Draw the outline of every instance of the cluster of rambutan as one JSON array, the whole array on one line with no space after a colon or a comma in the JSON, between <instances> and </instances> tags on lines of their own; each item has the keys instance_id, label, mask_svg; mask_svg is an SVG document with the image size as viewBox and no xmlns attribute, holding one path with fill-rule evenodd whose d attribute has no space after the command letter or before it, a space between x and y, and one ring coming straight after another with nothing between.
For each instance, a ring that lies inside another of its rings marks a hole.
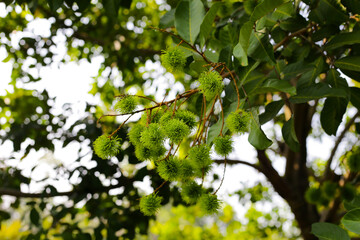
<instances>
[{"instance_id":1,"label":"cluster of rambutan","mask_svg":"<svg viewBox=\"0 0 360 240\"><path fill-rule=\"evenodd\" d=\"M160 106L151 110L146 110L139 121L131 127L128 136L130 141L135 147L135 155L141 161L153 161L158 173L165 181L174 182L178 184L181 190L181 195L184 201L190 204L198 203L205 214L212 214L217 212L220 207L221 201L217 198L216 194L209 193L199 182L204 180L204 176L211 170L212 160L210 156L211 150L211 146L201 141L195 141L185 158L181 159L177 156L176 152L177 148L184 139L189 138L191 134L198 124L196 115L189 111L174 108L174 111ZM205 97L209 101L220 95L224 87L222 76L216 70L201 73L199 77L199 90ZM112 136L102 135L94 143L94 149L96 154L102 158L108 158L117 155L121 146L120 139ZM175 72L183 70L186 60L184 53L177 47L172 47L163 52L161 58L163 66L170 72ZM250 118L249 112L238 110L235 112L230 113L226 119L226 125L232 133L242 133L248 131ZM146 215L153 215L161 205L162 198L155 192L140 199L140 210ZM231 135L223 135L221 134L213 140L214 150L218 155L225 157L231 153L233 149ZM115 105L115 110L122 114L130 114L135 110L138 104L136 96L123 95Z\"/></svg>"}]
</instances>

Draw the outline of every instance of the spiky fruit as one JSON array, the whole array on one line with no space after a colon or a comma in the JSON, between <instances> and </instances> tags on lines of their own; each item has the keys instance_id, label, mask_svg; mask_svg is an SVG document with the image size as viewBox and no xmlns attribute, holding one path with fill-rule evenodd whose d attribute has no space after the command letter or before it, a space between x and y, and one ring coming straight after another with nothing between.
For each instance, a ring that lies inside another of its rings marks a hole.
<instances>
[{"instance_id":1,"label":"spiky fruit","mask_svg":"<svg viewBox=\"0 0 360 240\"><path fill-rule=\"evenodd\" d=\"M186 63L186 57L184 53L180 48L176 46L177 47L171 47L166 50L162 52L161 59L162 64L165 68L168 71L172 73L182 71Z\"/></svg>"},{"instance_id":2,"label":"spiky fruit","mask_svg":"<svg viewBox=\"0 0 360 240\"><path fill-rule=\"evenodd\" d=\"M207 169L211 166L212 162L211 158L210 157L210 148L208 145L204 144L200 145L199 145L192 147L189 151L188 159L189 159L195 168L200 169Z\"/></svg>"},{"instance_id":3,"label":"spiky fruit","mask_svg":"<svg viewBox=\"0 0 360 240\"><path fill-rule=\"evenodd\" d=\"M118 102L115 104L114 109L120 113L124 114L125 113L130 113L134 111L136 109L137 105L137 100L135 96L128 95L124 95L124 96L120 98Z\"/></svg>"},{"instance_id":4,"label":"spiky fruit","mask_svg":"<svg viewBox=\"0 0 360 240\"><path fill-rule=\"evenodd\" d=\"M117 137L117 136L109 138L107 135L102 135L95 140L93 144L95 153L101 158L103 159L107 159L117 155L119 153L121 145L120 141L122 140Z\"/></svg>"},{"instance_id":5,"label":"spiky fruit","mask_svg":"<svg viewBox=\"0 0 360 240\"><path fill-rule=\"evenodd\" d=\"M168 121L164 128L164 129L166 135L170 140L171 141L175 143L178 143L184 138L190 134L190 130L188 126L182 121L178 119L172 119Z\"/></svg>"},{"instance_id":6,"label":"spiky fruit","mask_svg":"<svg viewBox=\"0 0 360 240\"><path fill-rule=\"evenodd\" d=\"M143 214L147 216L151 216L155 214L161 206L162 197L160 197L153 193L147 196L141 198L140 203L140 210Z\"/></svg>"},{"instance_id":7,"label":"spiky fruit","mask_svg":"<svg viewBox=\"0 0 360 240\"><path fill-rule=\"evenodd\" d=\"M231 153L233 149L232 145L233 141L232 142L231 136L219 136L214 139L214 149L217 154L222 156L226 156Z\"/></svg>"},{"instance_id":8,"label":"spiky fruit","mask_svg":"<svg viewBox=\"0 0 360 240\"><path fill-rule=\"evenodd\" d=\"M182 184L182 189L181 194L182 198L186 203L191 204L196 203L199 198L203 192L203 191L202 187L195 182L193 181L190 182L183 185Z\"/></svg>"},{"instance_id":9,"label":"spiky fruit","mask_svg":"<svg viewBox=\"0 0 360 240\"><path fill-rule=\"evenodd\" d=\"M208 72L205 72L200 75L199 80L200 84L199 88L207 99L210 100L216 96L216 95L221 94L222 90L223 90L224 86L221 75L216 71L212 71Z\"/></svg>"},{"instance_id":10,"label":"spiky fruit","mask_svg":"<svg viewBox=\"0 0 360 240\"><path fill-rule=\"evenodd\" d=\"M163 158L166 151L165 147L162 145L154 146L151 148L149 148L145 146L142 144L137 144L135 148L135 155L140 161L151 160L155 160L155 161Z\"/></svg>"},{"instance_id":11,"label":"spiky fruit","mask_svg":"<svg viewBox=\"0 0 360 240\"><path fill-rule=\"evenodd\" d=\"M180 162L178 158L172 156L167 159L162 161L158 164L157 170L160 176L165 180L170 181L174 181L178 179L180 174L181 163Z\"/></svg>"},{"instance_id":12,"label":"spiky fruit","mask_svg":"<svg viewBox=\"0 0 360 240\"><path fill-rule=\"evenodd\" d=\"M247 112L242 110L239 110L235 112L231 112L226 119L226 125L230 130L231 132L236 133L240 133L240 134L245 132L248 131L250 123L250 113Z\"/></svg>"},{"instance_id":13,"label":"spiky fruit","mask_svg":"<svg viewBox=\"0 0 360 240\"><path fill-rule=\"evenodd\" d=\"M156 123L150 123L148 127L144 127L146 128L142 131L140 139L141 143L145 146L151 149L152 148L158 146L162 144L164 140L164 133L162 129L161 128L160 124Z\"/></svg>"},{"instance_id":14,"label":"spiky fruit","mask_svg":"<svg viewBox=\"0 0 360 240\"><path fill-rule=\"evenodd\" d=\"M220 200L218 199L216 195L210 194L204 194L200 197L199 202L200 208L203 212L205 214L212 214L217 213L220 208L220 204L221 204Z\"/></svg>"},{"instance_id":15,"label":"spiky fruit","mask_svg":"<svg viewBox=\"0 0 360 240\"><path fill-rule=\"evenodd\" d=\"M185 159L181 161L180 171L179 178L179 179L183 181L187 181L189 179L194 177L195 175L195 170L189 159Z\"/></svg>"},{"instance_id":16,"label":"spiky fruit","mask_svg":"<svg viewBox=\"0 0 360 240\"><path fill-rule=\"evenodd\" d=\"M189 111L185 110L177 110L175 114L175 118L180 120L184 122L190 129L193 129L196 125L196 115L193 113Z\"/></svg>"},{"instance_id":17,"label":"spiky fruit","mask_svg":"<svg viewBox=\"0 0 360 240\"><path fill-rule=\"evenodd\" d=\"M145 127L146 126L144 126L140 124L135 124L130 130L128 134L129 139L131 143L135 146L139 144L141 144L140 137L141 139L141 134Z\"/></svg>"}]
</instances>

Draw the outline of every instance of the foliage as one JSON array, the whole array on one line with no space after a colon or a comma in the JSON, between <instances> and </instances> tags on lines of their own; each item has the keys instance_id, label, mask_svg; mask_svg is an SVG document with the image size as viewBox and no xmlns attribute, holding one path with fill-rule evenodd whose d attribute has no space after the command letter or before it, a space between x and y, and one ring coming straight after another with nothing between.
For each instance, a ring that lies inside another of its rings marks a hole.
<instances>
[{"instance_id":1,"label":"foliage","mask_svg":"<svg viewBox=\"0 0 360 240\"><path fill-rule=\"evenodd\" d=\"M84 203L84 210L90 213L89 218L99 222L94 231L94 239L102 239L104 230L109 240L120 234L125 238L133 239L137 232L146 234L150 216L156 213L161 204L199 203L205 213L214 214L219 207L218 191L224 178L215 192L209 179L213 165L224 163L224 175L227 164L241 164L254 169L265 176L279 196L288 203L304 240L316 239L312 232L324 238L333 231L333 235L346 236L346 231L338 226L335 231L330 223L338 224L343 208L341 200L350 203L358 197L359 173L357 164L359 143L360 75L359 7L356 0L337 1L333 0L303 1L276 0L212 1L190 0L157 2L153 0L95 1L63 1L24 0L5 2L6 11L0 24L1 39L0 45L7 55L4 61L13 64L10 84L13 90L0 97L1 142L11 141L13 148L10 158L1 162L0 194L16 197L10 208L17 209L21 198L40 198L42 203L31 203L34 207L27 216L34 226L28 238L46 238L47 230L36 226L42 217L53 216L53 226L65 227L59 234L66 239L87 237L74 222L62 225L62 220L68 212L73 217L80 214L79 203ZM31 90L33 83L42 81L38 72L46 66L84 60L90 62L98 56L104 57L98 75L94 80L90 93L102 100L98 105L86 104L86 115L76 121L71 121L72 106L66 104L60 114L55 114L54 98L45 91ZM79 179L71 182L72 190L65 192L58 191L51 183L51 176L39 181L45 186L41 193L28 193L20 191L36 180L8 161L26 157L31 151L44 149L55 151L56 141L61 141L65 147L72 142L85 145L88 149L93 141L95 154L88 154L94 164L91 168L83 163L86 157L80 152L73 166L56 165L56 178ZM245 134L257 155L257 163L239 159L212 159L212 148L223 157L231 152L231 143L233 134ZM323 170L316 168L309 151L309 141L315 137L321 138L330 135L334 142L328 154L320 157L324 164ZM28 27L35 18L47 20L50 34L44 35L29 31ZM155 191L146 197L134 184L148 176ZM173 75L147 69L149 63L160 63ZM57 38L65 39L66 55L56 54ZM66 196L71 204L56 204L49 199L55 196ZM358 212L355 208L342 222L347 228ZM163 81L150 71L173 78L175 82ZM283 161L283 170L274 167L275 160L280 157ZM6 208L1 215L4 219L11 217ZM119 194L111 195L112 190L120 190ZM312 225L320 220L328 223ZM265 190L259 186L253 192ZM110 112L112 105L118 113ZM136 118L142 112L141 119ZM120 96L120 101L113 103Z\"/></svg>"}]
</instances>

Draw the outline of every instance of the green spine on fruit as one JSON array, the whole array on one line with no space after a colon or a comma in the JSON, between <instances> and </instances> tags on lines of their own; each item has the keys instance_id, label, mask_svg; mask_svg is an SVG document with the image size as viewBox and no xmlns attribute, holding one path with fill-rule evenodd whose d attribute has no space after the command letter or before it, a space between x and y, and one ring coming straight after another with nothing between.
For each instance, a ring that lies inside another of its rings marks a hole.
<instances>
[{"instance_id":1,"label":"green spine on fruit","mask_svg":"<svg viewBox=\"0 0 360 240\"><path fill-rule=\"evenodd\" d=\"M123 95L125 96L121 97L119 101L115 104L114 109L120 113L124 114L126 113L130 113L134 111L136 109L137 105L137 100L135 96L127 95Z\"/></svg>"},{"instance_id":2,"label":"green spine on fruit","mask_svg":"<svg viewBox=\"0 0 360 240\"><path fill-rule=\"evenodd\" d=\"M221 201L218 199L216 195L210 194L204 194L200 197L199 202L200 208L203 212L205 214L212 214L217 213L220 208Z\"/></svg>"},{"instance_id":3,"label":"green spine on fruit","mask_svg":"<svg viewBox=\"0 0 360 240\"><path fill-rule=\"evenodd\" d=\"M161 206L162 197L160 197L153 193L147 196L141 198L140 203L140 210L143 214L147 216L151 216L155 214Z\"/></svg>"},{"instance_id":4,"label":"green spine on fruit","mask_svg":"<svg viewBox=\"0 0 360 240\"><path fill-rule=\"evenodd\" d=\"M232 152L233 151L233 147L232 146L233 142L231 138L231 136L219 136L214 139L214 149L217 154L221 156L226 156Z\"/></svg>"},{"instance_id":5,"label":"green spine on fruit","mask_svg":"<svg viewBox=\"0 0 360 240\"><path fill-rule=\"evenodd\" d=\"M176 46L177 47L171 47L162 52L161 58L161 62L167 71L174 73L182 71L186 63L186 57L184 53L180 48Z\"/></svg>"},{"instance_id":6,"label":"green spine on fruit","mask_svg":"<svg viewBox=\"0 0 360 240\"><path fill-rule=\"evenodd\" d=\"M170 119L164 126L165 135L171 140L169 141L175 142L173 143L178 143L184 138L190 134L190 130L188 126L182 121L178 119Z\"/></svg>"},{"instance_id":7,"label":"green spine on fruit","mask_svg":"<svg viewBox=\"0 0 360 240\"><path fill-rule=\"evenodd\" d=\"M157 167L157 170L160 176L161 177L165 180L170 181L174 181L178 179L179 177L180 172L181 164L178 158L171 156L167 159L159 162L159 163Z\"/></svg>"},{"instance_id":8,"label":"green spine on fruit","mask_svg":"<svg viewBox=\"0 0 360 240\"><path fill-rule=\"evenodd\" d=\"M231 112L226 119L226 125L230 130L231 132L240 134L248 131L250 123L250 113L247 112L242 110L239 110L235 112Z\"/></svg>"},{"instance_id":9,"label":"green spine on fruit","mask_svg":"<svg viewBox=\"0 0 360 240\"><path fill-rule=\"evenodd\" d=\"M200 196L202 195L203 191L202 187L195 182L193 181L192 181L182 185L182 189L181 194L182 198L185 202L189 204L193 204L196 203Z\"/></svg>"},{"instance_id":10,"label":"green spine on fruit","mask_svg":"<svg viewBox=\"0 0 360 240\"><path fill-rule=\"evenodd\" d=\"M184 122L190 129L193 129L196 125L196 115L193 113L189 111L185 110L178 110L175 114L175 118L180 120Z\"/></svg>"},{"instance_id":11,"label":"green spine on fruit","mask_svg":"<svg viewBox=\"0 0 360 240\"><path fill-rule=\"evenodd\" d=\"M189 153L188 158L195 167L199 169L207 169L211 166L212 162L211 158L210 157L210 148L208 145L204 144L200 145L199 145L192 147L189 151Z\"/></svg>"},{"instance_id":12,"label":"green spine on fruit","mask_svg":"<svg viewBox=\"0 0 360 240\"><path fill-rule=\"evenodd\" d=\"M103 159L107 159L117 155L119 153L121 145L120 141L122 140L117 137L117 136L109 138L107 135L102 135L95 140L93 144L94 150L96 154L97 155L101 158Z\"/></svg>"},{"instance_id":13,"label":"green spine on fruit","mask_svg":"<svg viewBox=\"0 0 360 240\"><path fill-rule=\"evenodd\" d=\"M144 126L140 124L135 124L130 130L128 134L129 139L131 143L135 146L139 144L141 144L140 137L141 139L141 134L145 127L146 126Z\"/></svg>"},{"instance_id":14,"label":"green spine on fruit","mask_svg":"<svg viewBox=\"0 0 360 240\"><path fill-rule=\"evenodd\" d=\"M199 88L202 92L206 98L207 100L211 100L213 98L217 95L221 94L222 90L223 90L224 86L221 75L216 71L212 71L208 72L204 72L199 76L199 80L200 84Z\"/></svg>"},{"instance_id":15,"label":"green spine on fruit","mask_svg":"<svg viewBox=\"0 0 360 240\"><path fill-rule=\"evenodd\" d=\"M156 123L151 123L151 124L143 130L141 134L140 140L143 145L151 149L158 146L163 144L164 138L164 133L162 129L161 128L160 124Z\"/></svg>"}]
</instances>

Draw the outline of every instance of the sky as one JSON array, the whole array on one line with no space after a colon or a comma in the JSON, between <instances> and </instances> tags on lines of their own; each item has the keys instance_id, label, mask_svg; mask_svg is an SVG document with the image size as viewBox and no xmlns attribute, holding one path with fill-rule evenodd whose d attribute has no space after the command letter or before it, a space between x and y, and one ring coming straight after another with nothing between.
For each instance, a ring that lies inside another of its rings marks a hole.
<instances>
[{"instance_id":1,"label":"sky","mask_svg":"<svg viewBox=\"0 0 360 240\"><path fill-rule=\"evenodd\" d=\"M42 80L36 83L22 86L20 82L18 87L41 90L46 89L51 97L56 97L55 107L59 112L64 103L71 103L75 114L71 116L73 121L84 115L86 101L95 104L100 104L99 97L88 94L91 88L92 78L96 76L104 58L100 56L92 59L90 63L85 60L78 63L71 62L58 66L56 62L49 66L42 68L39 74ZM73 164L77 156L77 151L81 146L74 142L63 148L61 142L56 142L54 153L47 150L31 151L24 161L12 161L7 163L23 169L23 173L36 179L40 179L46 176L55 176L54 165L62 164L71 168L77 167ZM240 182L252 184L259 180L265 180L263 176L250 167L241 165L227 167L223 185L218 193L219 197L233 206L239 216L244 215L246 207L240 205L237 196L228 196L233 192L239 190ZM155 82L160 88L156 98L161 101L165 89L170 85L174 85L174 92L169 94L175 95L175 89L181 89L181 84L176 83L172 75L164 71L159 62L152 63L148 61L145 67L144 72L152 72ZM234 137L235 150L228 159L239 159L256 163L256 152L247 140L248 134ZM310 159L327 159L334 142L334 137L325 136L321 140L310 138L308 142L308 147ZM0 95L5 95L7 91L14 91L9 85L12 62L3 63L2 61L7 55L4 49L0 47L0 71L1 75L0 86ZM29 31L45 36L49 34L50 23L45 20L33 20L29 26ZM71 186L67 179L50 182L60 191L66 191L71 190ZM11 142L5 142L0 147L0 159L6 159L12 149ZM41 190L43 185L32 182L29 187L22 185L22 192L37 192ZM58 48L57 50L60 55L66 53L65 38L60 35L57 39ZM276 158L272 163L281 174L284 170L284 159ZM149 179L148 180L138 184L147 194L152 192ZM81 163L89 167L94 167L89 156L84 158ZM263 126L265 133L270 135L273 125L268 123ZM284 207L284 201L276 195L273 202ZM213 169L220 177L223 172L223 165ZM91 150L85 141L83 148L84 155ZM0 3L0 18L4 13L4 4ZM269 211L272 205L267 206L257 206L261 209ZM16 47L16 39L21 38L21 33L16 33L20 36L14 36L14 46ZM147 94L152 94L156 89L148 88ZM75 183L79 180L75 177L70 179L70 183ZM313 125L319 125L319 119L314 119ZM31 173L29 169L36 165L39 166ZM338 152L342 152L345 146L341 145ZM280 126L274 130L281 133ZM65 201L60 196L57 201Z\"/></svg>"}]
</instances>

